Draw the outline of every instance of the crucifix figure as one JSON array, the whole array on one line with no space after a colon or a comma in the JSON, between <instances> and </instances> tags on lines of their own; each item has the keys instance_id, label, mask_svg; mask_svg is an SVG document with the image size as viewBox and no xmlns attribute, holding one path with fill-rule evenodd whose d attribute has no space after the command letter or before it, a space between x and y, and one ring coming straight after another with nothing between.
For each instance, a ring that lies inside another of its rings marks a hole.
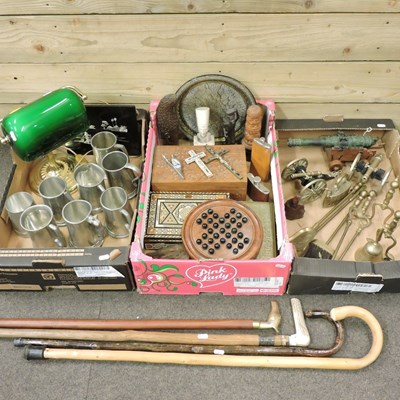
<instances>
[{"instance_id":1,"label":"crucifix figure","mask_svg":"<svg viewBox=\"0 0 400 400\"><path fill-rule=\"evenodd\" d=\"M194 150L190 150L189 153L190 157L186 159L185 160L186 164L192 164L194 161L207 177L209 177L213 176L213 174L203 161L202 158L206 156L205 152L196 153Z\"/></svg>"},{"instance_id":2,"label":"crucifix figure","mask_svg":"<svg viewBox=\"0 0 400 400\"><path fill-rule=\"evenodd\" d=\"M243 176L226 161L222 156L228 152L230 151L226 149L219 152L216 151L209 146L206 145L205 148L212 156L203 162L207 164L215 160L219 160L219 162L223 165L240 180L242 180Z\"/></svg>"}]
</instances>

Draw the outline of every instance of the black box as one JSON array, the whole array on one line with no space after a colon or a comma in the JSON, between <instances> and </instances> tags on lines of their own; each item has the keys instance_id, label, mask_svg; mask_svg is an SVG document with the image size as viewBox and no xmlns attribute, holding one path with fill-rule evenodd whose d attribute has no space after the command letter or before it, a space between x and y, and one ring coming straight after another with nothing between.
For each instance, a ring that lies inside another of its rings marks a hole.
<instances>
[{"instance_id":1,"label":"black box","mask_svg":"<svg viewBox=\"0 0 400 400\"><path fill-rule=\"evenodd\" d=\"M82 291L93 290L133 290L131 268L128 262L129 246L112 248L89 248L41 249L0 249L0 290L42 291L59 288L75 288Z\"/></svg>"}]
</instances>

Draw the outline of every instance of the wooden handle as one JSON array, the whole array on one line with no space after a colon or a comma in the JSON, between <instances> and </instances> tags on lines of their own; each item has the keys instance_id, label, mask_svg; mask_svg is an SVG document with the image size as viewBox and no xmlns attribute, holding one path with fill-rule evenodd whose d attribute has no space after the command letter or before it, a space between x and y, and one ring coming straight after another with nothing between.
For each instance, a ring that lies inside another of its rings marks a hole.
<instances>
[{"instance_id":1,"label":"wooden handle","mask_svg":"<svg viewBox=\"0 0 400 400\"><path fill-rule=\"evenodd\" d=\"M43 356L49 359L60 359L106 361L116 361L177 364L204 365L239 367L285 368L294 368L352 370L364 368L374 362L380 354L383 346L383 333L380 325L376 318L368 311L360 307L354 306L346 306L332 309L330 315L333 320L338 321L352 317L358 318L364 321L370 329L372 334L372 344L369 352L361 358L327 358L317 357L313 358L280 356L248 356L170 353L153 353L138 351L90 350L52 349L45 349Z\"/></svg>"}]
</instances>

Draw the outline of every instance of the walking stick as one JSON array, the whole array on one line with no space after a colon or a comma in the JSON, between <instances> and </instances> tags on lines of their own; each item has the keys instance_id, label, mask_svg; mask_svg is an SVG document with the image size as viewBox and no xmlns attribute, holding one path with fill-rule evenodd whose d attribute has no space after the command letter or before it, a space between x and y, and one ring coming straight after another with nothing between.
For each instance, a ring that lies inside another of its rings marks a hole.
<instances>
[{"instance_id":1,"label":"walking stick","mask_svg":"<svg viewBox=\"0 0 400 400\"><path fill-rule=\"evenodd\" d=\"M281 315L277 301L272 300L270 313L266 321L258 321L242 319L232 320L219 319L203 320L106 320L84 319L30 319L6 318L0 319L0 328L14 328L53 329L103 330L242 330L265 329L273 329L278 333L281 320Z\"/></svg>"},{"instance_id":2,"label":"walking stick","mask_svg":"<svg viewBox=\"0 0 400 400\"><path fill-rule=\"evenodd\" d=\"M182 333L139 331L128 330L124 331L102 331L80 330L40 329L0 329L0 338L13 338L17 337L28 338L91 340L120 342L125 341L133 341L163 343L188 344L233 345L274 346L300 346L305 347L309 345L310 341L310 336L304 319L304 315L300 300L292 297L291 302L295 328L295 333L291 335L281 335L265 336L257 334L234 334Z\"/></svg>"},{"instance_id":3,"label":"walking stick","mask_svg":"<svg viewBox=\"0 0 400 400\"><path fill-rule=\"evenodd\" d=\"M266 356L261 357L257 356L225 355L198 354L132 351L98 350L60 349L47 348L42 351L42 359L58 359L104 361L114 361L195 365L242 367L279 368L293 368L351 370L364 368L374 362L380 355L383 344L383 334L382 329L378 321L370 312L363 308L355 306L345 306L332 309L329 314L334 321L339 321L353 317L358 318L365 322L372 332L372 343L369 352L361 358L312 357Z\"/></svg>"},{"instance_id":4,"label":"walking stick","mask_svg":"<svg viewBox=\"0 0 400 400\"><path fill-rule=\"evenodd\" d=\"M333 345L329 348L324 349L304 347L243 346L221 346L199 345L172 344L166 343L161 344L157 343L141 342L111 342L89 341L65 340L39 339L32 339L16 338L13 342L15 347L25 347L25 357L28 359L42 358L44 347L57 348L66 348L100 350L128 350L141 351L164 352L192 353L199 354L221 354L254 355L263 356L268 355L281 356L285 355L292 356L326 357L331 356L339 351L344 342L344 328L341 321L333 321L327 312L311 310L306 312L307 317L312 318L323 318L331 322L335 328L335 340Z\"/></svg>"}]
</instances>

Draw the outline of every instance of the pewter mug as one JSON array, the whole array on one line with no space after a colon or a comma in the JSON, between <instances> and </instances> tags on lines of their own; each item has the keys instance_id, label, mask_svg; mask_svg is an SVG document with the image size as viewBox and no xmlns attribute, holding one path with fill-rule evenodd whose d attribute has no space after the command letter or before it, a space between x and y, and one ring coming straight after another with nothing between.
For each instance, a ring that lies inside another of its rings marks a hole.
<instances>
[{"instance_id":1,"label":"pewter mug","mask_svg":"<svg viewBox=\"0 0 400 400\"><path fill-rule=\"evenodd\" d=\"M65 205L66 204L73 199L67 189L67 183L61 177L55 176L51 176L46 178L39 184L38 191L44 202L47 205L51 208L53 212L54 218L57 224L61 226L65 225L65 222L62 217L62 210Z\"/></svg>"},{"instance_id":2,"label":"pewter mug","mask_svg":"<svg viewBox=\"0 0 400 400\"><path fill-rule=\"evenodd\" d=\"M129 203L127 193L123 188L117 187L112 187L107 189L102 195L100 199L104 211L105 219L105 225L108 233L111 237L120 238L128 237L132 220L133 211Z\"/></svg>"},{"instance_id":3,"label":"pewter mug","mask_svg":"<svg viewBox=\"0 0 400 400\"><path fill-rule=\"evenodd\" d=\"M122 187L128 193L128 198L134 198L137 194L138 182L141 172L139 168L133 164L129 163L129 157L124 153L119 151L115 151L107 154L103 159L102 166L106 173L108 178L110 187Z\"/></svg>"},{"instance_id":4,"label":"pewter mug","mask_svg":"<svg viewBox=\"0 0 400 400\"><path fill-rule=\"evenodd\" d=\"M98 218L92 214L92 206L87 200L73 200L63 207L62 214L67 226L69 233L68 245L72 247L99 247L103 244L106 232L102 224Z\"/></svg>"},{"instance_id":5,"label":"pewter mug","mask_svg":"<svg viewBox=\"0 0 400 400\"><path fill-rule=\"evenodd\" d=\"M34 246L39 248L58 247L66 247L66 241L62 233L56 224L53 217L53 213L50 207L46 205L34 205L27 208L22 214L20 219L20 223L23 229L27 232L31 239Z\"/></svg>"},{"instance_id":6,"label":"pewter mug","mask_svg":"<svg viewBox=\"0 0 400 400\"><path fill-rule=\"evenodd\" d=\"M91 140L91 145L93 150L94 158L95 156L95 161L98 165L102 165L102 161L105 156L112 151L119 150L123 152L128 155L126 148L122 145L117 143L117 137L112 132L106 131L101 131L94 135Z\"/></svg>"},{"instance_id":7,"label":"pewter mug","mask_svg":"<svg viewBox=\"0 0 400 400\"><path fill-rule=\"evenodd\" d=\"M20 218L24 210L31 206L35 204L34 200L31 194L27 192L17 192L8 197L5 203L5 207L6 209L13 228L16 234L23 237L29 237L28 233L21 227L20 222Z\"/></svg>"},{"instance_id":8,"label":"pewter mug","mask_svg":"<svg viewBox=\"0 0 400 400\"><path fill-rule=\"evenodd\" d=\"M105 191L105 185L104 180L106 179L106 175L103 169L99 165L92 163L88 163L86 164L82 164L76 167L74 171L74 178L78 186L80 198L87 201L91 204L93 213L97 213L102 211L100 203L100 198L101 194Z\"/></svg>"}]
</instances>

